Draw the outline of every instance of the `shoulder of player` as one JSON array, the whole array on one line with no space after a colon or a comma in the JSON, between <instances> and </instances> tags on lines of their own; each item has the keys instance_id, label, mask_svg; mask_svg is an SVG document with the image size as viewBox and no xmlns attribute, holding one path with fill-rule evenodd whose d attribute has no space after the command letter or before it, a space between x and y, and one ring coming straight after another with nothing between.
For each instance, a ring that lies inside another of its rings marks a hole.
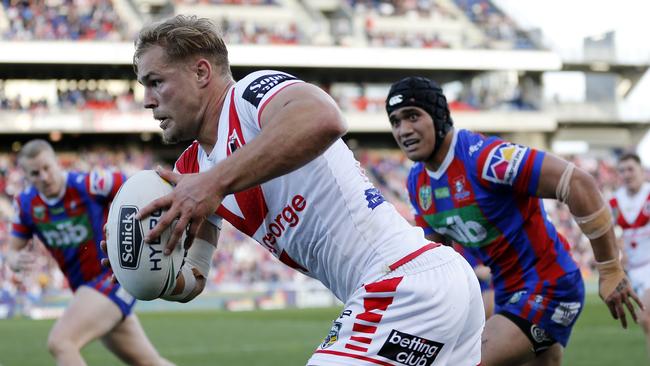
<instances>
[{"instance_id":1,"label":"shoulder of player","mask_svg":"<svg viewBox=\"0 0 650 366\"><path fill-rule=\"evenodd\" d=\"M301 82L301 80L294 76L285 72L274 70L261 70L250 73L236 83L235 84L234 89L237 100L241 102L245 101L251 104L256 108L260 107L260 103L267 93L278 86L290 82Z\"/></svg>"},{"instance_id":2,"label":"shoulder of player","mask_svg":"<svg viewBox=\"0 0 650 366\"><path fill-rule=\"evenodd\" d=\"M31 185L26 185L21 191L15 194L14 199L19 205L24 205L24 203L31 201L32 198L38 194L38 193L35 187Z\"/></svg>"},{"instance_id":3,"label":"shoulder of player","mask_svg":"<svg viewBox=\"0 0 650 366\"><path fill-rule=\"evenodd\" d=\"M410 169L407 179L407 186L408 190L415 189L418 181L418 177L422 172L425 168L423 163L421 162L415 162Z\"/></svg>"}]
</instances>

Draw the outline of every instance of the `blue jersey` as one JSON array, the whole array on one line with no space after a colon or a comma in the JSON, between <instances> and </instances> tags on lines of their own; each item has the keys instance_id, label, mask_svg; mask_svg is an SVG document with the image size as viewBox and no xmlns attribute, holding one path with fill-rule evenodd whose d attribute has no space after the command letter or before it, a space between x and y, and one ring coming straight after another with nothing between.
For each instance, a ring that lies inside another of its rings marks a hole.
<instances>
[{"instance_id":1,"label":"blue jersey","mask_svg":"<svg viewBox=\"0 0 650 366\"><path fill-rule=\"evenodd\" d=\"M544 152L465 130L454 130L451 146L438 171L428 171L422 163L416 163L411 169L407 184L411 203L414 210L416 222L428 234L437 233L453 240L463 246L468 253L477 258L491 269L497 309L508 304L522 304L514 313L537 324L546 315L550 318L557 307L580 302L579 298L582 282L577 265L570 255L570 247L548 219L541 200L535 197L539 181ZM578 296L576 301L569 296L562 299L563 303L552 303L560 293L569 294L574 290ZM573 324L580 307L569 312L570 319L562 319L563 325ZM563 334L555 334L557 340L566 342Z\"/></svg>"},{"instance_id":2,"label":"blue jersey","mask_svg":"<svg viewBox=\"0 0 650 366\"><path fill-rule=\"evenodd\" d=\"M110 203L125 179L121 173L96 171L89 173L67 172L65 194L54 202L44 199L33 186L28 187L15 198L15 216L12 227L12 235L29 241L34 234L42 241L56 261L66 277L71 288L75 290L81 285L94 280L94 286L101 292L108 294L113 290L110 280L110 270L101 266L100 260L104 255L100 248L100 242L103 237L103 227L107 217Z\"/></svg>"}]
</instances>

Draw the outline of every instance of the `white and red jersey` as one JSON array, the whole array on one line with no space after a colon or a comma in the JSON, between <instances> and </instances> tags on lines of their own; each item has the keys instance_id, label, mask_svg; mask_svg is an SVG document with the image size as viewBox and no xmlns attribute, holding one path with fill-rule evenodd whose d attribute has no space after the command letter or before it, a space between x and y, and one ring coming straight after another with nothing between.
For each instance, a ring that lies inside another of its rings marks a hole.
<instances>
[{"instance_id":1,"label":"white and red jersey","mask_svg":"<svg viewBox=\"0 0 650 366\"><path fill-rule=\"evenodd\" d=\"M339 139L321 155L297 170L241 192L226 196L216 213L244 233L253 238L284 263L322 282L340 299L345 302L351 294L363 284L372 282L388 272L390 265L427 244L422 229L411 226L370 182L346 145ZM252 141L261 131L259 118L267 103L281 90L301 81L286 73L266 70L251 73L237 83L228 91L218 123L217 141L211 153L207 154L196 141L186 149L176 163L175 168L179 173L192 173L206 171L247 143Z\"/></svg>"},{"instance_id":2,"label":"white and red jersey","mask_svg":"<svg viewBox=\"0 0 650 366\"><path fill-rule=\"evenodd\" d=\"M627 269L633 269L648 265L650 265L650 183L645 182L636 194L630 196L624 187L618 189L610 201L615 223L620 226L623 232L622 237L624 241L624 248L627 259Z\"/></svg>"}]
</instances>

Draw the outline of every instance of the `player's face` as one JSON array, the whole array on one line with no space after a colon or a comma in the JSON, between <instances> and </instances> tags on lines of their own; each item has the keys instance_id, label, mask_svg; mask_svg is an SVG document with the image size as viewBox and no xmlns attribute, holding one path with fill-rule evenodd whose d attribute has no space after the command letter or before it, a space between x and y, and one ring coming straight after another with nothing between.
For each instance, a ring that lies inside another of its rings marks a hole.
<instances>
[{"instance_id":1,"label":"player's face","mask_svg":"<svg viewBox=\"0 0 650 366\"><path fill-rule=\"evenodd\" d=\"M414 161L424 161L430 157L436 142L435 131L433 121L430 115L424 110L418 107L409 106L397 109L389 115L389 120L391 125L392 133L401 150L406 154L408 158Z\"/></svg>"},{"instance_id":2,"label":"player's face","mask_svg":"<svg viewBox=\"0 0 650 366\"><path fill-rule=\"evenodd\" d=\"M627 189L635 192L639 190L644 181L644 175L643 168L635 160L631 159L627 159L620 162L618 167L618 171L624 184Z\"/></svg>"},{"instance_id":3,"label":"player's face","mask_svg":"<svg viewBox=\"0 0 650 366\"><path fill-rule=\"evenodd\" d=\"M205 108L202 105L202 95L201 90L198 86L196 73L192 71L192 61L185 61L169 62L162 47L155 45L144 51L138 61L138 81L145 87L144 107L152 110L154 119L158 120L163 131L163 141L167 143L175 143L194 139L198 137L201 122L201 117Z\"/></svg>"},{"instance_id":4,"label":"player's face","mask_svg":"<svg viewBox=\"0 0 650 366\"><path fill-rule=\"evenodd\" d=\"M58 196L63 188L64 180L63 171L54 154L47 151L43 151L34 158L22 158L21 165L24 171L27 181L35 187L40 193L49 198L54 198Z\"/></svg>"}]
</instances>

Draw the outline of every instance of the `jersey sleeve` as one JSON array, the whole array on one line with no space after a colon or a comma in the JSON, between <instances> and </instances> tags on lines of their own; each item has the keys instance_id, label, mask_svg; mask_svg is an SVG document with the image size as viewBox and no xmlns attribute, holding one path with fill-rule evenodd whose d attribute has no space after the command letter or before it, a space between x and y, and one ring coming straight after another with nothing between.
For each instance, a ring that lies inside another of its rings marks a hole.
<instances>
[{"instance_id":1,"label":"jersey sleeve","mask_svg":"<svg viewBox=\"0 0 650 366\"><path fill-rule=\"evenodd\" d=\"M21 202L19 197L15 197L13 201L13 212L11 230L11 234L16 237L24 239L31 239L33 235L33 230L27 219L27 215L24 211L24 209L20 203Z\"/></svg>"},{"instance_id":2,"label":"jersey sleeve","mask_svg":"<svg viewBox=\"0 0 650 366\"><path fill-rule=\"evenodd\" d=\"M412 169L407 180L407 186L411 210L413 214L415 221L416 225L424 230L425 235L435 234L435 231L429 225L424 218L421 210L418 204L417 191L417 175Z\"/></svg>"},{"instance_id":3,"label":"jersey sleeve","mask_svg":"<svg viewBox=\"0 0 650 366\"><path fill-rule=\"evenodd\" d=\"M174 172L181 174L199 173L200 169L198 159L199 145L198 141L194 141L189 147L184 150L177 160L174 165Z\"/></svg>"},{"instance_id":4,"label":"jersey sleeve","mask_svg":"<svg viewBox=\"0 0 650 366\"><path fill-rule=\"evenodd\" d=\"M235 91L235 100L238 114L243 117L240 122L247 127L257 132L261 131L260 122L260 117L264 109L269 101L282 90L288 86L298 83L304 82L298 79L294 76L283 72L271 70L262 70L250 74L238 82Z\"/></svg>"},{"instance_id":5,"label":"jersey sleeve","mask_svg":"<svg viewBox=\"0 0 650 366\"><path fill-rule=\"evenodd\" d=\"M510 191L518 194L536 196L540 177L542 164L545 152L525 146L493 138L489 138L480 150L476 167L476 173L481 184L491 190Z\"/></svg>"},{"instance_id":6,"label":"jersey sleeve","mask_svg":"<svg viewBox=\"0 0 650 366\"><path fill-rule=\"evenodd\" d=\"M102 200L110 201L114 198L122 184L126 181L126 176L121 172L102 169L95 169L86 175L85 182L87 190L92 198Z\"/></svg>"}]
</instances>

